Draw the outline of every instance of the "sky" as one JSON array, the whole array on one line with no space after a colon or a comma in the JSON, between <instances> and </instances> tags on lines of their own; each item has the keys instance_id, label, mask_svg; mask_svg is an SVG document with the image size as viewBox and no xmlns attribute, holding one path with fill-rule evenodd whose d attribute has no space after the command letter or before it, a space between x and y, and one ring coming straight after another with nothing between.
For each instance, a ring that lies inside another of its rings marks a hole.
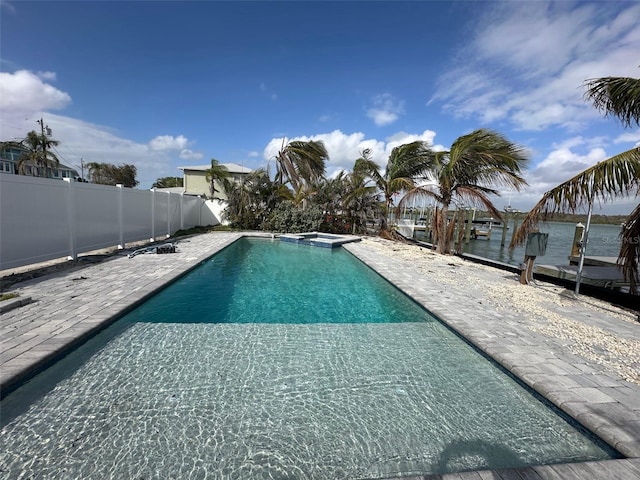
<instances>
[{"instance_id":1,"label":"sky","mask_svg":"<svg viewBox=\"0 0 640 480\"><path fill-rule=\"evenodd\" d=\"M524 175L529 185L520 192L504 191L494 204L528 210L550 189L596 163L640 144L640 128L603 115L584 99L585 80L609 76L640 77L640 3L634 1L558 2L536 1L338 1L234 2L210 1L0 1L0 141L24 138L29 130L39 130L39 118L51 128L60 161L79 170L86 161L136 165L139 188L148 188L160 177L182 175L181 166L209 164L211 159L253 168L266 167L284 142L292 140L322 140L329 151L328 176L350 169L364 148L372 149L374 160L384 168L393 147L416 140L426 140L436 149L448 149L457 138L481 127L496 131L529 150L530 163ZM595 209L600 213L629 214L639 199L628 196Z\"/></svg>"}]
</instances>

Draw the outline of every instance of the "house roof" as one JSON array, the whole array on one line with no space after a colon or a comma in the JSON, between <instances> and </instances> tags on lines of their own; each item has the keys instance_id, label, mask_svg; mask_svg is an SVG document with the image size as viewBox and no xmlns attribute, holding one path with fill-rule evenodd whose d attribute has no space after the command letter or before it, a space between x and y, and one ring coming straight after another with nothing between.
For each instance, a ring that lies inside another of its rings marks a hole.
<instances>
[{"instance_id":1,"label":"house roof","mask_svg":"<svg viewBox=\"0 0 640 480\"><path fill-rule=\"evenodd\" d=\"M226 167L230 173L236 173L247 174L252 172L253 170L247 167L242 166L234 163L223 163L219 165ZM212 167L209 163L208 165L183 166L177 168L184 171L205 171Z\"/></svg>"}]
</instances>

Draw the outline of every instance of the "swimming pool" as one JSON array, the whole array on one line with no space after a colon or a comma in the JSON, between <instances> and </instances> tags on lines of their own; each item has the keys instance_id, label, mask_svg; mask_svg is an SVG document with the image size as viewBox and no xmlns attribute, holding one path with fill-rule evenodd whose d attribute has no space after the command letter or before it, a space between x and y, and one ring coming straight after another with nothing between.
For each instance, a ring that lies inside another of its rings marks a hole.
<instances>
[{"instance_id":1,"label":"swimming pool","mask_svg":"<svg viewBox=\"0 0 640 480\"><path fill-rule=\"evenodd\" d=\"M421 309L342 249L335 251L273 242L243 240L226 249L59 364L45 376L61 378L56 387L3 429L3 449L0 460L9 479L30 471L47 478L379 478L398 475L607 458L613 453L587 439ZM3 420L12 403L22 403L20 395L10 395L3 404ZM33 382L23 390L44 388Z\"/></svg>"}]
</instances>

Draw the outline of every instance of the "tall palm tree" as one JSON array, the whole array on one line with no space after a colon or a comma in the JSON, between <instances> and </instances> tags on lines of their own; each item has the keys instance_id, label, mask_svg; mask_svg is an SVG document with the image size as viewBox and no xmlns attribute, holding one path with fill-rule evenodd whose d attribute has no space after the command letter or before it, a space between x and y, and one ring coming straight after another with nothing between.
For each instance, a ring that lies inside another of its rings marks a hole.
<instances>
[{"instance_id":1,"label":"tall palm tree","mask_svg":"<svg viewBox=\"0 0 640 480\"><path fill-rule=\"evenodd\" d=\"M364 172L360 172L355 169L345 176L344 189L344 193L342 199L342 209L346 212L347 221L351 226L351 234L367 233L367 223L370 219L375 218L380 211L380 202L378 193L378 189L376 185L370 185Z\"/></svg>"},{"instance_id":2,"label":"tall palm tree","mask_svg":"<svg viewBox=\"0 0 640 480\"><path fill-rule=\"evenodd\" d=\"M399 208L411 199L423 197L434 199L440 206L434 214L434 241L437 245L437 252L444 254L450 253L450 247L456 221L448 222L448 211L452 202L457 201L461 204L479 204L489 211L493 216L502 219L501 213L490 200L489 195L499 195L498 186L518 190L527 183L521 175L528 162L528 154L524 148L510 141L500 134L486 129L479 129L457 139L448 151L431 152L428 167L423 172L427 184L410 188L399 203Z\"/></svg>"},{"instance_id":3,"label":"tall palm tree","mask_svg":"<svg viewBox=\"0 0 640 480\"><path fill-rule=\"evenodd\" d=\"M25 139L20 142L25 151L18 159L17 163L18 173L25 174L30 167L33 176L51 177L54 169L58 168L60 162L58 158L52 150L59 142L49 138L44 134L39 134L35 131L30 131Z\"/></svg>"},{"instance_id":4,"label":"tall palm tree","mask_svg":"<svg viewBox=\"0 0 640 480\"><path fill-rule=\"evenodd\" d=\"M212 199L215 199L216 191L216 181L221 182L231 176L226 166L220 164L217 159L211 159L211 164L210 168L206 170L206 180L209 184Z\"/></svg>"},{"instance_id":5,"label":"tall palm tree","mask_svg":"<svg viewBox=\"0 0 640 480\"><path fill-rule=\"evenodd\" d=\"M373 181L384 197L384 203L381 209L381 234L386 235L389 229L388 224L390 214L393 208L394 197L402 192L411 190L416 187L416 178L421 176L430 166L433 153L427 143L422 141L416 141L393 148L389 157L385 172L381 173L380 166L371 159L371 149L366 149L361 152L361 157L356 160L354 170L355 175L366 175Z\"/></svg>"},{"instance_id":6,"label":"tall palm tree","mask_svg":"<svg viewBox=\"0 0 640 480\"><path fill-rule=\"evenodd\" d=\"M283 184L289 183L295 192L300 191L303 184L310 184L325 176L325 163L329 158L327 151L322 141L291 141L285 145L283 139L283 145L275 158L276 162L276 172L275 179L276 183Z\"/></svg>"}]
</instances>

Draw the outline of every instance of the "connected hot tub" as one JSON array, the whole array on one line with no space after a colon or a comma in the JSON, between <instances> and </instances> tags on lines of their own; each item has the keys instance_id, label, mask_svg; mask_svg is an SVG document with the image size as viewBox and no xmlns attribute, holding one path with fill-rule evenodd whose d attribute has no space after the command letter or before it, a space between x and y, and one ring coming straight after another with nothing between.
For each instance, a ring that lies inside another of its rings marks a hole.
<instances>
[{"instance_id":1,"label":"connected hot tub","mask_svg":"<svg viewBox=\"0 0 640 480\"><path fill-rule=\"evenodd\" d=\"M360 237L349 235L338 235L326 233L312 232L306 232L308 233L288 234L280 235L281 241L327 248L335 248L347 243L358 241L360 241Z\"/></svg>"}]
</instances>

